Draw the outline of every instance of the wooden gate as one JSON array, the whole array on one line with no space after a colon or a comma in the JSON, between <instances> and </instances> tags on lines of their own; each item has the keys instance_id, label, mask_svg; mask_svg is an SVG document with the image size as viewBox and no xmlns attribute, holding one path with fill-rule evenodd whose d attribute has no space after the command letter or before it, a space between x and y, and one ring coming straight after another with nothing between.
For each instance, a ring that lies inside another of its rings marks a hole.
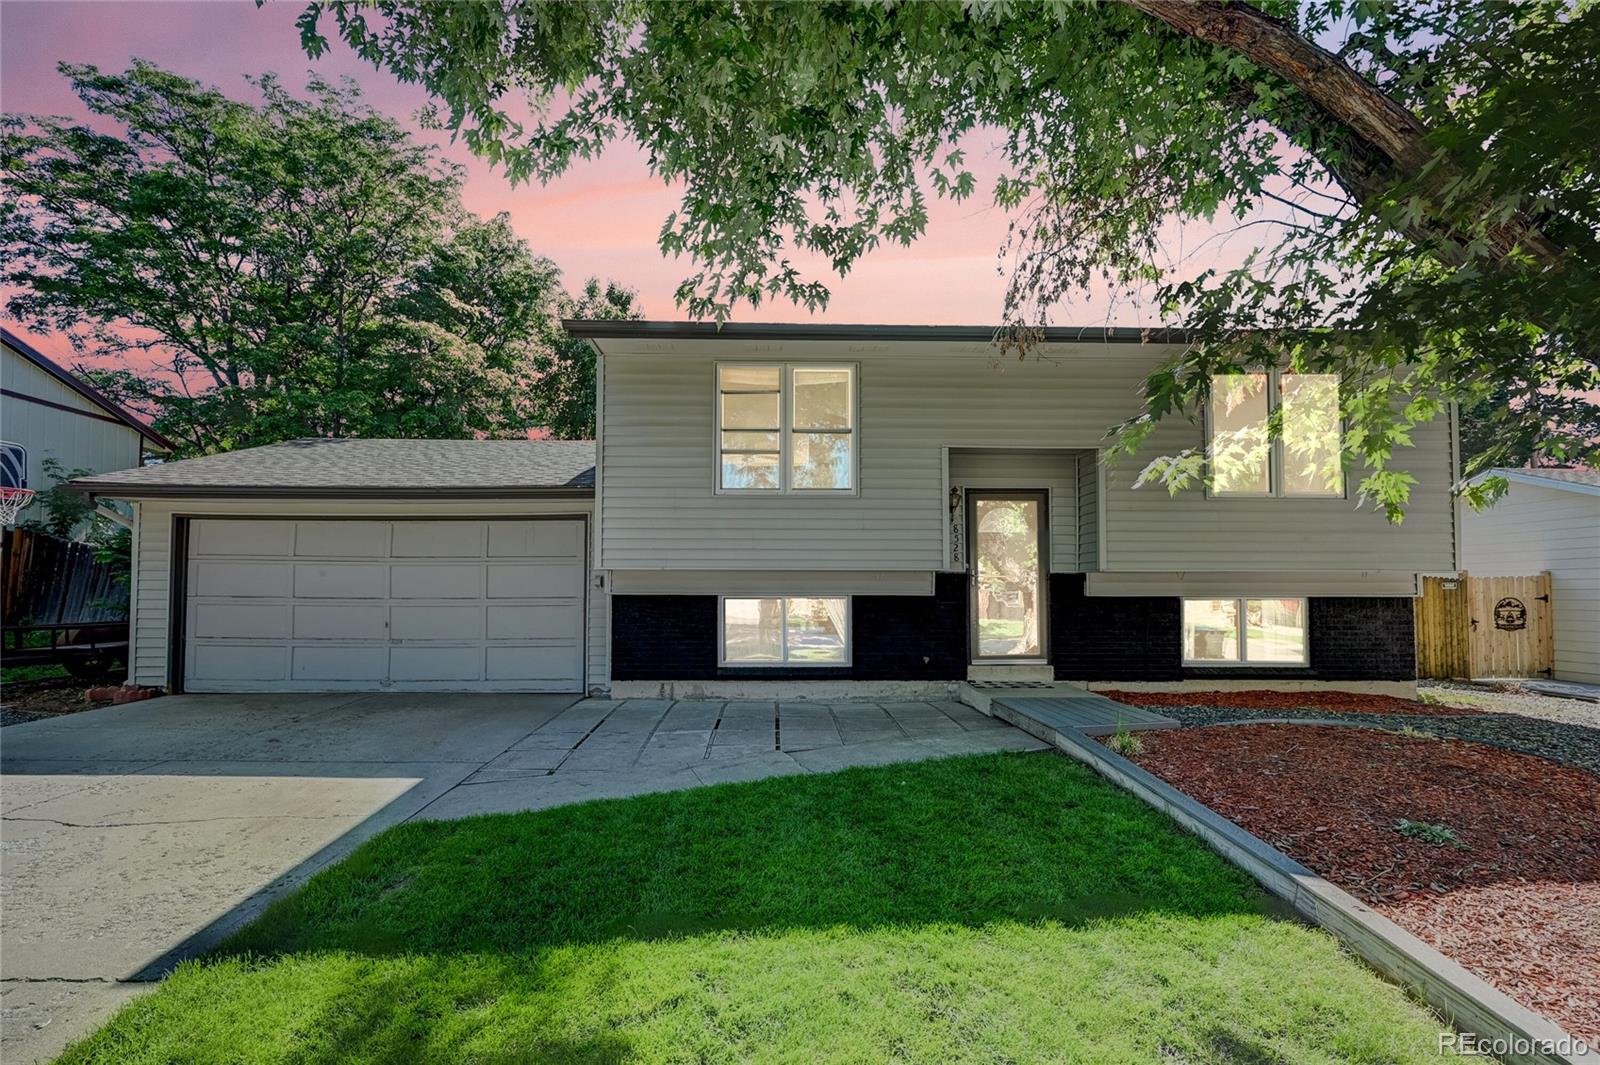
<instances>
[{"instance_id":1,"label":"wooden gate","mask_svg":"<svg viewBox=\"0 0 1600 1065\"><path fill-rule=\"evenodd\" d=\"M1415 604L1419 678L1462 679L1505 677L1549 677L1553 668L1553 640L1550 574L1546 572L1533 576L1501 577L1473 577L1465 572L1454 578L1424 577L1422 597Z\"/></svg>"}]
</instances>

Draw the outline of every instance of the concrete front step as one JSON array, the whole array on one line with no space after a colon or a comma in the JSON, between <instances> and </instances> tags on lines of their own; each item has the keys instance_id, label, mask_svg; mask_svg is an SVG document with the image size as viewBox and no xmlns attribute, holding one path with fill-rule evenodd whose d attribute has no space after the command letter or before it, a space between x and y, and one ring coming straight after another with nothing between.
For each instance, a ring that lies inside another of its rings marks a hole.
<instances>
[{"instance_id":1,"label":"concrete front step","mask_svg":"<svg viewBox=\"0 0 1600 1065\"><path fill-rule=\"evenodd\" d=\"M959 686L959 698L979 711L1008 722L1032 735L1053 741L1053 733L1070 730L1092 737L1111 735L1123 730L1130 731L1177 728L1181 723L1176 719L1114 701L1075 685L1060 682L1048 683L1007 682L969 683Z\"/></svg>"}]
</instances>

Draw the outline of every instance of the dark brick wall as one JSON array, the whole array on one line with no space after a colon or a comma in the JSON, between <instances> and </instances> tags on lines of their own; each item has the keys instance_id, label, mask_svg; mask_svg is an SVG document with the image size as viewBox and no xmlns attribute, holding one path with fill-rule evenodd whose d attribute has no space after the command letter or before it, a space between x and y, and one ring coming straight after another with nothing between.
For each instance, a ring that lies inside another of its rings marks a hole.
<instances>
[{"instance_id":1,"label":"dark brick wall","mask_svg":"<svg viewBox=\"0 0 1600 1065\"><path fill-rule=\"evenodd\" d=\"M666 680L732 678L771 679L964 680L967 662L967 583L963 574L936 574L934 596L854 596L852 666L839 668L778 669L761 667L718 668L716 596L650 596L620 595L612 597L612 676L619 680Z\"/></svg>"},{"instance_id":2,"label":"dark brick wall","mask_svg":"<svg viewBox=\"0 0 1600 1065\"><path fill-rule=\"evenodd\" d=\"M1412 600L1402 597L1314 598L1309 601L1310 667L1184 667L1181 663L1181 601L1175 597L1087 597L1083 574L1060 574L1051 576L1051 642L1055 674L1059 679L1090 680L1166 681L1192 679L1412 680L1416 676Z\"/></svg>"},{"instance_id":3,"label":"dark brick wall","mask_svg":"<svg viewBox=\"0 0 1600 1065\"><path fill-rule=\"evenodd\" d=\"M611 597L612 652L612 678L622 680L658 680L705 679L716 675L718 653L716 643L717 599L711 596L619 595Z\"/></svg>"},{"instance_id":4,"label":"dark brick wall","mask_svg":"<svg viewBox=\"0 0 1600 1065\"><path fill-rule=\"evenodd\" d=\"M1414 631L1411 599L1401 597L1313 598L1309 605L1311 665L1307 668L1182 667L1181 662L1181 604L1176 597L1087 597L1082 573L1050 576L1050 644L1055 674L1060 679L1112 681L1170 681L1188 679L1414 680ZM854 600L853 666L836 669L717 668L716 596L613 596L612 601L612 674L617 680L682 680L728 678L906 680L957 680L965 678L968 659L966 576L937 573L934 596L856 596Z\"/></svg>"}]
</instances>

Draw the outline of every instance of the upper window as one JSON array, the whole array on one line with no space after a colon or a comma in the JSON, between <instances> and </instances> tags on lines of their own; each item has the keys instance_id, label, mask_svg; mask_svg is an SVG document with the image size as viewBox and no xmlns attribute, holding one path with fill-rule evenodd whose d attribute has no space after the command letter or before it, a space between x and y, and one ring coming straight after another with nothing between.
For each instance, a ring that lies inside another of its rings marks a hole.
<instances>
[{"instance_id":1,"label":"upper window","mask_svg":"<svg viewBox=\"0 0 1600 1065\"><path fill-rule=\"evenodd\" d=\"M841 597L788 597L732 598L722 599L721 622L721 663L734 666L827 665L849 665L849 599Z\"/></svg>"},{"instance_id":2,"label":"upper window","mask_svg":"<svg viewBox=\"0 0 1600 1065\"><path fill-rule=\"evenodd\" d=\"M731 492L828 491L853 491L855 473L855 368L850 366L720 364L717 369L718 490Z\"/></svg>"},{"instance_id":3,"label":"upper window","mask_svg":"<svg viewBox=\"0 0 1600 1065\"><path fill-rule=\"evenodd\" d=\"M1183 600L1183 658L1186 663L1201 665L1306 665L1308 661L1306 600L1302 598L1278 599L1187 599Z\"/></svg>"},{"instance_id":4,"label":"upper window","mask_svg":"<svg viewBox=\"0 0 1600 1065\"><path fill-rule=\"evenodd\" d=\"M1212 376L1208 421L1208 457L1211 475L1210 490L1215 495L1340 497L1344 496L1338 375L1303 374L1276 371ZM1280 430L1275 436L1268 427L1275 415Z\"/></svg>"}]
</instances>

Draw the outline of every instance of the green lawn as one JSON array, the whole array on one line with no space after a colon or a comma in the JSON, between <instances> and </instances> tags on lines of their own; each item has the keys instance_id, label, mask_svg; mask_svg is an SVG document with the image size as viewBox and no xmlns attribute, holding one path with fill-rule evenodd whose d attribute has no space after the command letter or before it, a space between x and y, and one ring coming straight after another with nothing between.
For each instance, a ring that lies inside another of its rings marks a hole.
<instances>
[{"instance_id":1,"label":"green lawn","mask_svg":"<svg viewBox=\"0 0 1600 1065\"><path fill-rule=\"evenodd\" d=\"M1433 1062L1437 1022L1349 958L1327 936L1269 916L1252 883L1161 817L1070 762L1051 755L998 755L783 779L459 822L410 824L384 833L273 909L214 957L189 964L64 1056L68 1062L879 1062Z\"/></svg>"}]
</instances>

